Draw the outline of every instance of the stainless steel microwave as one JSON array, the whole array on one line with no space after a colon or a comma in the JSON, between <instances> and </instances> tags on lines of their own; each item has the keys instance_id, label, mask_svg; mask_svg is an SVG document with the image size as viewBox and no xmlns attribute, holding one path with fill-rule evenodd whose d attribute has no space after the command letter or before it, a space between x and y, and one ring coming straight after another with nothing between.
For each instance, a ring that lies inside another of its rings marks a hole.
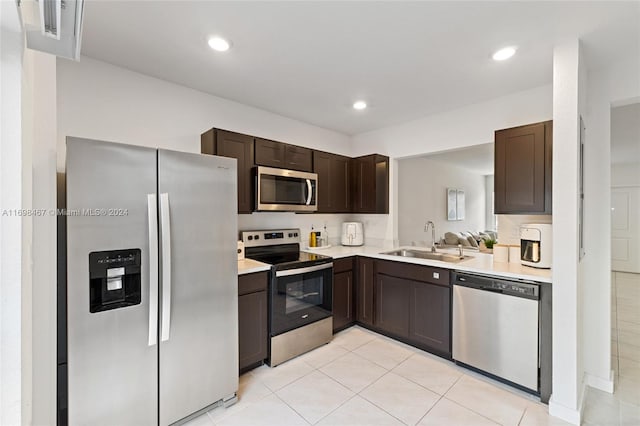
<instances>
[{"instance_id":1,"label":"stainless steel microwave","mask_svg":"<svg viewBox=\"0 0 640 426\"><path fill-rule=\"evenodd\" d=\"M257 167L256 204L258 211L277 211L312 212L317 210L317 184L318 178L317 174L305 172L259 166Z\"/></svg>"}]
</instances>

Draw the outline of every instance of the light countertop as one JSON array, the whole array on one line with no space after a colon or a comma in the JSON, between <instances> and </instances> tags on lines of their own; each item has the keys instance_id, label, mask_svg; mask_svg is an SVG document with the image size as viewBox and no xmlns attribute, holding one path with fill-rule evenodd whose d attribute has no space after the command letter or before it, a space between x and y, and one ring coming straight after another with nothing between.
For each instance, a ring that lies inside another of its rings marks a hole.
<instances>
[{"instance_id":1,"label":"light countertop","mask_svg":"<svg viewBox=\"0 0 640 426\"><path fill-rule=\"evenodd\" d=\"M247 274L258 272L267 271L270 269L270 265L265 263L250 259L246 258L238 261L238 275L242 275Z\"/></svg>"},{"instance_id":2,"label":"light countertop","mask_svg":"<svg viewBox=\"0 0 640 426\"><path fill-rule=\"evenodd\" d=\"M429 250L425 248L408 246L389 248L383 248L365 245L357 247L335 246L324 249L303 249L303 251L330 256L334 258L340 258L352 256L362 256L386 260L403 262L468 272L473 272L507 278L524 279L539 282L552 283L552 274L550 269L541 269L524 266L519 263L505 263L493 262L493 255L470 250L465 250L465 254L473 258L457 263L452 263L440 261L380 254L382 253L403 248L418 250ZM457 254L457 249L438 249L438 252Z\"/></svg>"}]
</instances>

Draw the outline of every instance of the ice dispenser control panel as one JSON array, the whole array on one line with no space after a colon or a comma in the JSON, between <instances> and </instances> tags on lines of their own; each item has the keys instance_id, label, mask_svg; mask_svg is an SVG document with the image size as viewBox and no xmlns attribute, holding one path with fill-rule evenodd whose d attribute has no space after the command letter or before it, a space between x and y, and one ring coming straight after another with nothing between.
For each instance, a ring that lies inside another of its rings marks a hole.
<instances>
[{"instance_id":1,"label":"ice dispenser control panel","mask_svg":"<svg viewBox=\"0 0 640 426\"><path fill-rule=\"evenodd\" d=\"M90 312L94 313L136 305L141 303L141 249L128 249L120 250L93 252L89 254L90 290Z\"/></svg>"}]
</instances>

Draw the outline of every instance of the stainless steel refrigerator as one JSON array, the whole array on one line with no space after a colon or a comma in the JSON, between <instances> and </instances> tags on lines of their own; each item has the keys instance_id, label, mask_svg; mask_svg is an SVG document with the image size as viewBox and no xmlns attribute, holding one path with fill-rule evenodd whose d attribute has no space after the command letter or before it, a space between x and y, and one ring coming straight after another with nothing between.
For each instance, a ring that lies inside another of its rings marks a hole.
<instances>
[{"instance_id":1,"label":"stainless steel refrigerator","mask_svg":"<svg viewBox=\"0 0 640 426\"><path fill-rule=\"evenodd\" d=\"M236 161L232 159L67 137L66 171L67 255L68 420L70 425L168 425L179 421L214 404L235 402L238 380Z\"/></svg>"}]
</instances>

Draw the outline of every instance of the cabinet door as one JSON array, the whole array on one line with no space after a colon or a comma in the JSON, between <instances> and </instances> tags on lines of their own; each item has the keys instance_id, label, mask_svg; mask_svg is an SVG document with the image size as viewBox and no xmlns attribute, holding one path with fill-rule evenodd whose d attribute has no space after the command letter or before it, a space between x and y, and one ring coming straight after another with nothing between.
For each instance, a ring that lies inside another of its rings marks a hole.
<instances>
[{"instance_id":1,"label":"cabinet door","mask_svg":"<svg viewBox=\"0 0 640 426\"><path fill-rule=\"evenodd\" d=\"M239 366L241 370L253 364L261 362L267 358L267 344L268 340L267 317L267 291L262 291L243 295L238 297L239 331Z\"/></svg>"},{"instance_id":2,"label":"cabinet door","mask_svg":"<svg viewBox=\"0 0 640 426\"><path fill-rule=\"evenodd\" d=\"M220 130L216 130L216 154L220 156L228 157L237 159L238 187L238 213L251 213L253 209L254 198L253 193L253 180L254 150L253 137L246 135Z\"/></svg>"},{"instance_id":3,"label":"cabinet door","mask_svg":"<svg viewBox=\"0 0 640 426\"><path fill-rule=\"evenodd\" d=\"M341 329L350 324L354 321L353 306L353 271L344 271L346 272L335 273L333 283L333 326L334 332Z\"/></svg>"},{"instance_id":4,"label":"cabinet door","mask_svg":"<svg viewBox=\"0 0 640 426\"><path fill-rule=\"evenodd\" d=\"M372 259L359 257L357 261L358 266L357 273L358 284L357 285L357 306L356 311L357 321L367 325L374 325L374 260Z\"/></svg>"},{"instance_id":5,"label":"cabinet door","mask_svg":"<svg viewBox=\"0 0 640 426\"><path fill-rule=\"evenodd\" d=\"M495 214L527 213L532 214L551 214L551 122L546 122L497 131L495 133Z\"/></svg>"},{"instance_id":6,"label":"cabinet door","mask_svg":"<svg viewBox=\"0 0 640 426\"><path fill-rule=\"evenodd\" d=\"M412 281L407 280L382 274L376 274L376 309L375 313L376 317L376 327L400 337L408 337L409 333L409 298Z\"/></svg>"},{"instance_id":7,"label":"cabinet door","mask_svg":"<svg viewBox=\"0 0 640 426\"><path fill-rule=\"evenodd\" d=\"M352 191L353 195L352 200L353 201L352 208L354 212L366 213L375 211L376 200L375 199L375 165L373 156L367 156L353 159L352 166Z\"/></svg>"},{"instance_id":8,"label":"cabinet door","mask_svg":"<svg viewBox=\"0 0 640 426\"><path fill-rule=\"evenodd\" d=\"M334 155L330 164L331 187L331 195L332 211L336 213L347 213L351 211L350 201L349 180L349 168L350 158L338 155Z\"/></svg>"},{"instance_id":9,"label":"cabinet door","mask_svg":"<svg viewBox=\"0 0 640 426\"><path fill-rule=\"evenodd\" d=\"M286 144L274 141L257 138L255 140L255 163L258 165L279 168L286 168L285 163L285 148Z\"/></svg>"},{"instance_id":10,"label":"cabinet door","mask_svg":"<svg viewBox=\"0 0 640 426\"><path fill-rule=\"evenodd\" d=\"M332 207L332 193L333 195L331 168L331 154L314 150L313 158L314 173L318 174L317 189L318 198L317 201L318 213L329 213L333 212Z\"/></svg>"},{"instance_id":11,"label":"cabinet door","mask_svg":"<svg viewBox=\"0 0 640 426\"><path fill-rule=\"evenodd\" d=\"M411 293L409 298L410 302L410 306L409 310L410 316L409 339L417 343L424 348L433 350L445 355L450 356L450 287L418 282L414 282L410 287Z\"/></svg>"},{"instance_id":12,"label":"cabinet door","mask_svg":"<svg viewBox=\"0 0 640 426\"><path fill-rule=\"evenodd\" d=\"M309 172L313 172L312 161L312 150L307 148L287 144L285 147L285 168L289 169L302 171Z\"/></svg>"},{"instance_id":13,"label":"cabinet door","mask_svg":"<svg viewBox=\"0 0 640 426\"><path fill-rule=\"evenodd\" d=\"M352 196L351 203L353 212L364 213L380 213L385 214L389 212L389 158L381 155L374 154L366 156L352 159L351 164L351 178L352 182L351 187Z\"/></svg>"},{"instance_id":14,"label":"cabinet door","mask_svg":"<svg viewBox=\"0 0 640 426\"><path fill-rule=\"evenodd\" d=\"M318 173L318 213L347 213L351 211L349 192L349 168L350 158L320 151L314 151L313 155L314 173Z\"/></svg>"}]
</instances>

